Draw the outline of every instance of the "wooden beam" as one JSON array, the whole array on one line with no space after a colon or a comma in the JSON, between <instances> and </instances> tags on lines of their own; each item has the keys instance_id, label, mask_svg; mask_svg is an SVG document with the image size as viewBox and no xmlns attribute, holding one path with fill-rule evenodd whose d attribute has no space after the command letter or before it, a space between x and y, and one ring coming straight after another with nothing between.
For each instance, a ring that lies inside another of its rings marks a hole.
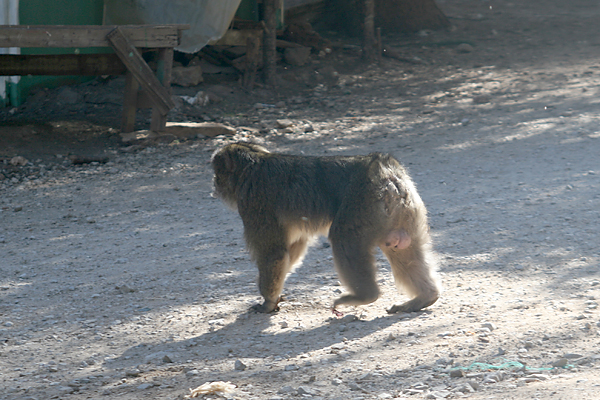
<instances>
[{"instance_id":1,"label":"wooden beam","mask_svg":"<svg viewBox=\"0 0 600 400\"><path fill-rule=\"evenodd\" d=\"M25 75L82 75L86 76L109 75L120 75L125 73L126 67L120 60L116 54L83 54L79 55L69 54L63 54L61 55L0 55L0 76Z\"/></svg>"},{"instance_id":2,"label":"wooden beam","mask_svg":"<svg viewBox=\"0 0 600 400\"><path fill-rule=\"evenodd\" d=\"M84 25L80 26L76 25L63 26L57 25L53 26L37 25L0 25L0 47L108 47L107 35L118 26ZM119 27L134 47L151 48L176 47L179 43L181 30L189 29L190 25L124 25Z\"/></svg>"},{"instance_id":3,"label":"wooden beam","mask_svg":"<svg viewBox=\"0 0 600 400\"><path fill-rule=\"evenodd\" d=\"M106 36L108 40L118 56L135 77L142 87L150 96L156 107L160 111L161 115L167 114L169 110L175 106L168 90L163 86L143 59L138 50L131 44L121 28L117 27Z\"/></svg>"},{"instance_id":4,"label":"wooden beam","mask_svg":"<svg viewBox=\"0 0 600 400\"><path fill-rule=\"evenodd\" d=\"M174 52L172 48L164 48L158 50L157 69L157 77L163 87L167 88L170 101L171 99L171 76ZM157 108L153 108L151 119L151 130L157 132L161 132L165 130L167 119L167 113L163 113Z\"/></svg>"}]
</instances>

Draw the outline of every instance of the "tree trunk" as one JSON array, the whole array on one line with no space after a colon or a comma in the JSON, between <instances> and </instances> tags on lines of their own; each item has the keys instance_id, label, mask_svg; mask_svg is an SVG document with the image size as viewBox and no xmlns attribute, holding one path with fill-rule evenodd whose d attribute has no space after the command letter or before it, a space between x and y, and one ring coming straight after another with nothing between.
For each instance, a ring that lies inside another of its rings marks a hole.
<instances>
[{"instance_id":1,"label":"tree trunk","mask_svg":"<svg viewBox=\"0 0 600 400\"><path fill-rule=\"evenodd\" d=\"M363 56L366 60L371 61L375 60L375 55L376 51L374 18L375 12L375 0L364 0L365 12L364 27L363 50Z\"/></svg>"},{"instance_id":2,"label":"tree trunk","mask_svg":"<svg viewBox=\"0 0 600 400\"><path fill-rule=\"evenodd\" d=\"M424 29L437 30L450 28L450 22L437 6L434 0L375 0L375 17L374 26L381 28L383 33L413 33ZM329 0L328 14L333 20L333 29L355 36L363 36L366 12L365 7L366 0Z\"/></svg>"},{"instance_id":3,"label":"tree trunk","mask_svg":"<svg viewBox=\"0 0 600 400\"><path fill-rule=\"evenodd\" d=\"M270 86L275 86L276 60L276 29L277 25L276 14L276 7L279 0L263 0L263 19L265 24L263 45L264 47L264 68L263 70L265 83Z\"/></svg>"}]
</instances>

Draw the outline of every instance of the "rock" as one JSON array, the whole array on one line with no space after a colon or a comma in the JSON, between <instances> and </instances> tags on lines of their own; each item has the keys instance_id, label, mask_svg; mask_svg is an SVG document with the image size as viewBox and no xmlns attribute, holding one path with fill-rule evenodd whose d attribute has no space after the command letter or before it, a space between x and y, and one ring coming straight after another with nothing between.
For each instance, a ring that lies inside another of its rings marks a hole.
<instances>
[{"instance_id":1,"label":"rock","mask_svg":"<svg viewBox=\"0 0 600 400\"><path fill-rule=\"evenodd\" d=\"M159 360L163 363L172 363L173 361L173 356L163 351L158 352L154 353L148 355L144 357L144 361L148 364L153 363L155 364L159 362Z\"/></svg>"},{"instance_id":2,"label":"rock","mask_svg":"<svg viewBox=\"0 0 600 400\"><path fill-rule=\"evenodd\" d=\"M568 359L566 358L561 358L551 363L552 367L558 368L562 368L566 366L568 363Z\"/></svg>"},{"instance_id":3,"label":"rock","mask_svg":"<svg viewBox=\"0 0 600 400\"><path fill-rule=\"evenodd\" d=\"M150 383L144 383L137 386L138 391L139 390L145 390L152 387L154 385Z\"/></svg>"},{"instance_id":4,"label":"rock","mask_svg":"<svg viewBox=\"0 0 600 400\"><path fill-rule=\"evenodd\" d=\"M299 388L298 386L297 393L300 395L308 395L313 396L317 394L318 393L314 390L308 387L304 386L300 386Z\"/></svg>"},{"instance_id":5,"label":"rock","mask_svg":"<svg viewBox=\"0 0 600 400\"><path fill-rule=\"evenodd\" d=\"M358 320L359 319L356 315L352 314L347 314L343 318L342 317L340 321L344 323L350 323Z\"/></svg>"},{"instance_id":6,"label":"rock","mask_svg":"<svg viewBox=\"0 0 600 400\"><path fill-rule=\"evenodd\" d=\"M68 386L59 386L58 389L59 390L61 394L71 394L75 392L75 388Z\"/></svg>"},{"instance_id":7,"label":"rock","mask_svg":"<svg viewBox=\"0 0 600 400\"><path fill-rule=\"evenodd\" d=\"M199 83L203 82L202 69L200 65L192 65L194 66L182 67L172 67L172 77L171 81L173 85L174 84L185 87L194 86L198 85Z\"/></svg>"},{"instance_id":8,"label":"rock","mask_svg":"<svg viewBox=\"0 0 600 400\"><path fill-rule=\"evenodd\" d=\"M450 371L449 376L452 378L456 378L465 376L464 375L464 371L460 369L454 369Z\"/></svg>"},{"instance_id":9,"label":"rock","mask_svg":"<svg viewBox=\"0 0 600 400\"><path fill-rule=\"evenodd\" d=\"M243 371L248 367L240 360L236 360L235 363L234 369L238 371Z\"/></svg>"},{"instance_id":10,"label":"rock","mask_svg":"<svg viewBox=\"0 0 600 400\"><path fill-rule=\"evenodd\" d=\"M21 156L16 156L12 158L11 158L9 162L11 165L16 166L23 166L27 165L28 161L27 159Z\"/></svg>"},{"instance_id":11,"label":"rock","mask_svg":"<svg viewBox=\"0 0 600 400\"><path fill-rule=\"evenodd\" d=\"M188 138L200 135L211 137L222 135L233 135L236 133L236 129L223 124L210 122L204 122L200 123L192 122L183 123L167 122L165 131L179 138Z\"/></svg>"},{"instance_id":12,"label":"rock","mask_svg":"<svg viewBox=\"0 0 600 400\"><path fill-rule=\"evenodd\" d=\"M488 331L493 331L498 328L492 323L490 322L484 322L486 323L482 323L481 326L482 328L486 328L490 330Z\"/></svg>"},{"instance_id":13,"label":"rock","mask_svg":"<svg viewBox=\"0 0 600 400\"><path fill-rule=\"evenodd\" d=\"M490 95L486 94L483 94L473 97L473 99L472 99L474 104L485 104L491 102L492 98Z\"/></svg>"},{"instance_id":14,"label":"rock","mask_svg":"<svg viewBox=\"0 0 600 400\"><path fill-rule=\"evenodd\" d=\"M426 399L444 399L450 397L451 394L453 394L449 391L445 390L441 390L437 391L433 391L427 394Z\"/></svg>"},{"instance_id":15,"label":"rock","mask_svg":"<svg viewBox=\"0 0 600 400\"><path fill-rule=\"evenodd\" d=\"M283 58L286 63L296 66L300 66L304 65L308 62L310 58L311 48L307 47L289 47L284 50Z\"/></svg>"},{"instance_id":16,"label":"rock","mask_svg":"<svg viewBox=\"0 0 600 400\"><path fill-rule=\"evenodd\" d=\"M461 43L456 47L456 51L459 53L470 53L474 51L474 50L473 46L467 43Z\"/></svg>"},{"instance_id":17,"label":"rock","mask_svg":"<svg viewBox=\"0 0 600 400\"><path fill-rule=\"evenodd\" d=\"M584 356L580 354L574 353L567 353L563 355L564 358L569 359L576 359L583 358Z\"/></svg>"},{"instance_id":18,"label":"rock","mask_svg":"<svg viewBox=\"0 0 600 400\"><path fill-rule=\"evenodd\" d=\"M295 392L295 390L290 386L285 386L281 388L280 388L277 393L280 394L290 394Z\"/></svg>"},{"instance_id":19,"label":"rock","mask_svg":"<svg viewBox=\"0 0 600 400\"><path fill-rule=\"evenodd\" d=\"M276 120L276 127L280 129L291 127L294 124L293 121L292 121L288 119L282 119L280 120Z\"/></svg>"},{"instance_id":20,"label":"rock","mask_svg":"<svg viewBox=\"0 0 600 400\"><path fill-rule=\"evenodd\" d=\"M120 286L116 286L116 290L120 293L122 294L131 293L135 292L135 289L129 287L125 284L124 284Z\"/></svg>"}]
</instances>

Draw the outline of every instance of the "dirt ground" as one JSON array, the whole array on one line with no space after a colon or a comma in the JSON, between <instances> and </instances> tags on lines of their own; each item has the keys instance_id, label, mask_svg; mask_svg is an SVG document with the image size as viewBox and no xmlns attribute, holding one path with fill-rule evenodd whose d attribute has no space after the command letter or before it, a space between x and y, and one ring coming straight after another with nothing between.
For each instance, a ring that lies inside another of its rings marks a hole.
<instances>
[{"instance_id":1,"label":"dirt ground","mask_svg":"<svg viewBox=\"0 0 600 400\"><path fill-rule=\"evenodd\" d=\"M451 32L425 32L411 37L385 36L385 44L407 60L384 58L380 65L361 64L355 42L323 31L335 44L333 53L304 68L280 68L280 90L244 92L232 78L214 77L195 88L177 88L175 93L192 95L201 90L217 94L222 100L206 106L181 107L170 115L174 121L218 121L237 128L235 137L195 138L133 148L119 142L120 79L112 79L39 93L18 109L0 110L0 399L180 399L204 382L231 382L236 388L223 396L232 399L579 399L600 398L600 319L597 308L600 295L600 5L593 1L536 0L527 2L451 0L438 2L455 27ZM396 292L387 262L377 253L383 297L369 306L343 308L345 318L334 318L329 307L341 291L325 238L309 251L303 266L288 278L280 312L268 316L247 311L260 300L255 282L257 273L245 249L240 218L211 196L210 154L224 143L249 137L272 149L297 154L361 154L376 151L393 153L408 167L429 210L434 247L439 255L445 291L438 302L423 312L387 316L385 308L406 298ZM69 155L108 157L108 162L72 166ZM148 113L139 113L138 128L147 128ZM14 156L25 157L27 165L11 165ZM290 127L276 128L281 119L291 120Z\"/></svg>"}]
</instances>

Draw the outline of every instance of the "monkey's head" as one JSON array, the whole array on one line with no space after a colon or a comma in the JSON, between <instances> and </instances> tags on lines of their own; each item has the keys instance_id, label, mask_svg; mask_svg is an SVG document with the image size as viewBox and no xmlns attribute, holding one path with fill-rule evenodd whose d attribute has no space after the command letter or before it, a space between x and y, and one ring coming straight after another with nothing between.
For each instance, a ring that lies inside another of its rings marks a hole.
<instances>
[{"instance_id":1,"label":"monkey's head","mask_svg":"<svg viewBox=\"0 0 600 400\"><path fill-rule=\"evenodd\" d=\"M211 162L214 172L213 183L214 189L211 195L220 199L233 209L237 209L238 193L240 181L245 169L259 160L262 155L270 153L269 151L260 145L246 142L238 142L229 144L218 150L212 155Z\"/></svg>"}]
</instances>

